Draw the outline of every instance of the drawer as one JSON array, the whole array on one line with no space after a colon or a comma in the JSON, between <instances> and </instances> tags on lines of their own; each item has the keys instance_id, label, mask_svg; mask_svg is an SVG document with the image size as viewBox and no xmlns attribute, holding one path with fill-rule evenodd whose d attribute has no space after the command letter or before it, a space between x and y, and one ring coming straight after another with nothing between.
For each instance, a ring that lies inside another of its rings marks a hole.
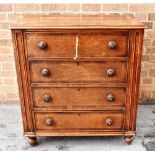
<instances>
[{"instance_id":1,"label":"drawer","mask_svg":"<svg viewBox=\"0 0 155 155\"><path fill-rule=\"evenodd\" d=\"M78 57L120 57L127 56L128 54L128 42L129 44L128 38L129 34L126 32L107 32L109 33L102 31L104 32L80 33L49 33L38 32L25 33L26 45L27 52L29 57L60 57L68 57L73 58L77 54Z\"/></svg>"},{"instance_id":2,"label":"drawer","mask_svg":"<svg viewBox=\"0 0 155 155\"><path fill-rule=\"evenodd\" d=\"M86 62L62 62L42 61L36 61L34 62L30 62L31 81L34 82L102 82L115 83L126 82L127 78L127 62L123 61L117 62L118 61L91 62L92 61Z\"/></svg>"},{"instance_id":3,"label":"drawer","mask_svg":"<svg viewBox=\"0 0 155 155\"><path fill-rule=\"evenodd\" d=\"M103 33L97 33L79 34L78 38L79 36L78 42L79 40L78 47L78 56L81 57L124 57L128 55L128 46L129 40L128 42L129 36L128 38L129 34L126 32L111 32L107 33L101 32Z\"/></svg>"},{"instance_id":4,"label":"drawer","mask_svg":"<svg viewBox=\"0 0 155 155\"><path fill-rule=\"evenodd\" d=\"M124 122L124 115L123 113L115 112L107 113L109 112L104 113L106 112L55 112L53 113L35 113L35 121L36 129L39 130L113 130L111 131L118 130L123 130Z\"/></svg>"},{"instance_id":5,"label":"drawer","mask_svg":"<svg viewBox=\"0 0 155 155\"><path fill-rule=\"evenodd\" d=\"M34 107L46 107L58 110L69 109L74 109L78 110L83 109L100 109L106 106L110 106L112 107L116 105L117 106L121 106L125 105L126 97L126 88L111 88L103 87L99 88L89 87L90 88L85 87L67 88L58 87L54 87L52 88L34 88L32 89L33 95Z\"/></svg>"},{"instance_id":6,"label":"drawer","mask_svg":"<svg viewBox=\"0 0 155 155\"><path fill-rule=\"evenodd\" d=\"M75 55L75 50L76 36L75 34L65 33L27 33L25 34L26 42L27 46L26 46L29 58L30 57L74 57Z\"/></svg>"}]
</instances>

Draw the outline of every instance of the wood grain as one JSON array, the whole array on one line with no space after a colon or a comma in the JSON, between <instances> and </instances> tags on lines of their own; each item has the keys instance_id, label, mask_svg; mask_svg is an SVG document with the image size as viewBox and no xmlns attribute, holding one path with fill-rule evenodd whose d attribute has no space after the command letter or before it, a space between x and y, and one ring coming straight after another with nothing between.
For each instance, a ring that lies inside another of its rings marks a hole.
<instances>
[{"instance_id":1,"label":"wood grain","mask_svg":"<svg viewBox=\"0 0 155 155\"><path fill-rule=\"evenodd\" d=\"M48 113L41 114L43 113L37 113L35 114L36 124L36 129L39 130L53 130L51 129L58 130L123 130L123 117L124 117L123 113L111 113L93 112L94 113L88 112L74 112L66 113L61 112L57 113L53 113L47 114ZM48 127L45 123L46 119L52 119L53 121L53 125L49 126ZM106 120L107 118L111 118L113 120L113 124L110 126L106 125Z\"/></svg>"},{"instance_id":2,"label":"wood grain","mask_svg":"<svg viewBox=\"0 0 155 155\"><path fill-rule=\"evenodd\" d=\"M119 31L117 32L111 33L107 33L107 31L103 31L99 33L92 32L87 34L85 31L85 34L80 33L78 36L79 38L78 37L79 42L78 47L78 57L116 57L127 56L128 54L128 33L123 33ZM111 49L108 47L108 43L110 42L113 41L117 43L117 47L115 49Z\"/></svg>"},{"instance_id":3,"label":"wood grain","mask_svg":"<svg viewBox=\"0 0 155 155\"><path fill-rule=\"evenodd\" d=\"M88 15L81 15L79 16L34 16L24 17L18 21L9 28L14 29L48 29L46 28L51 29L57 28L62 29L80 29L78 28L85 29L108 29L106 28L113 29L142 29L146 28L143 23L140 23L134 16L126 15Z\"/></svg>"},{"instance_id":4,"label":"wood grain","mask_svg":"<svg viewBox=\"0 0 155 155\"><path fill-rule=\"evenodd\" d=\"M97 136L122 136L126 135L129 136L135 136L135 132L127 133L129 132L120 131L116 131L96 130L97 131L89 130L79 130L77 131L73 130L75 131L71 130L72 131L68 130L61 130L63 131L57 130L59 131L55 130L52 130L52 133L51 130L37 130L36 132L36 136L53 136L51 137L57 136L55 137L61 136L65 136L69 137L72 136L76 137L75 136L77 137L86 136L84 137L88 136L92 136L90 137ZM30 135L26 133L25 133L26 136Z\"/></svg>"},{"instance_id":5,"label":"wood grain","mask_svg":"<svg viewBox=\"0 0 155 155\"><path fill-rule=\"evenodd\" d=\"M70 57L75 57L76 53L76 43L77 45L77 56L80 57L112 57L116 56L118 57L123 56L127 56L128 54L128 40L129 32L124 32L116 31L111 33L107 33L107 31L93 32L86 31L84 32L73 32L75 33L71 32L73 31L66 33L62 31L56 33L54 32L30 32L25 32L26 45L27 51L29 57L49 57L53 58ZM117 44L117 48L113 49L108 48L108 43L112 41L115 41ZM41 49L37 46L40 42L44 42L48 45L45 49ZM76 37L78 37L78 42L76 42Z\"/></svg>"},{"instance_id":6,"label":"wood grain","mask_svg":"<svg viewBox=\"0 0 155 155\"><path fill-rule=\"evenodd\" d=\"M74 106L77 110L78 108L83 109L81 108L90 109L97 108L98 106L98 109L107 105L111 106L112 107L116 105L119 106L125 105L126 97L126 90L123 88L92 88L94 87L88 88L90 87L84 88L80 88L76 87L78 88L35 88L32 90L33 94L34 107L48 107L52 109L59 110L59 109L64 110L74 109ZM112 102L107 101L107 95L109 94L113 94L114 98L114 101ZM49 102L45 102L43 99L43 98L46 94L51 97L51 100Z\"/></svg>"},{"instance_id":7,"label":"wood grain","mask_svg":"<svg viewBox=\"0 0 155 155\"><path fill-rule=\"evenodd\" d=\"M31 81L34 82L95 82L114 83L122 83L127 81L127 77L126 73L127 67L127 63L125 62L55 62L49 62L51 61L46 62L40 61L42 62L32 62L30 63L31 77ZM41 73L44 68L45 68L49 69L50 73L51 74L47 77L43 77L41 74ZM109 68L113 68L115 71L115 72L114 76L110 77L107 76L107 71Z\"/></svg>"},{"instance_id":8,"label":"wood grain","mask_svg":"<svg viewBox=\"0 0 155 155\"><path fill-rule=\"evenodd\" d=\"M75 55L75 47L76 39L75 41L76 36L75 34L69 33L26 33L25 36L27 46L28 56L31 57L36 57L34 56L43 57L74 57ZM47 48L43 49L40 49L38 46L39 43L43 41L47 43Z\"/></svg>"},{"instance_id":9,"label":"wood grain","mask_svg":"<svg viewBox=\"0 0 155 155\"><path fill-rule=\"evenodd\" d=\"M18 80L19 89L19 93L21 102L21 107L23 119L24 129L25 132L30 131L34 131L33 116L32 103L30 91L32 89L30 89L29 76L28 72L26 56L24 52L24 44L23 35L22 31L18 31L18 30L16 31L12 31L13 39L14 37L13 42L14 47L16 62L16 68Z\"/></svg>"},{"instance_id":10,"label":"wood grain","mask_svg":"<svg viewBox=\"0 0 155 155\"><path fill-rule=\"evenodd\" d=\"M31 17L24 18L11 27L16 62L16 66L23 123L25 137L28 136L30 140L30 144L36 143L36 136L120 136L125 135L125 141L130 143L136 133L137 102L138 98L140 72L142 49L143 35L145 26L134 17L125 15L117 16L116 15L86 16L71 16ZM110 69L109 76L106 72ZM109 42L112 42L112 46L109 46ZM107 101L107 95L109 99Z\"/></svg>"}]
</instances>

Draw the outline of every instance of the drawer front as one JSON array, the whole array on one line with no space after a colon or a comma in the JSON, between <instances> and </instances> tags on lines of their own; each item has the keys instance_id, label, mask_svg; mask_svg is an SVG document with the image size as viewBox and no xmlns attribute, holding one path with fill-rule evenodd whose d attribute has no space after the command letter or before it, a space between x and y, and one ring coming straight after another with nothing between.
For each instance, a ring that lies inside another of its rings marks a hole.
<instances>
[{"instance_id":1,"label":"drawer front","mask_svg":"<svg viewBox=\"0 0 155 155\"><path fill-rule=\"evenodd\" d=\"M33 88L33 93L34 107L50 107L53 109L61 110L66 109L79 109L79 110L83 108L86 109L94 109L98 108L99 109L107 105L107 106L111 106L120 105L120 106L125 105L126 95L126 89L124 88L95 88L91 87L89 88L85 87L79 88L58 88L53 87L55 88Z\"/></svg>"},{"instance_id":2,"label":"drawer front","mask_svg":"<svg viewBox=\"0 0 155 155\"><path fill-rule=\"evenodd\" d=\"M76 38L75 34L53 33L26 33L25 39L26 37L27 48L28 56L31 57L74 57L75 55L75 48Z\"/></svg>"},{"instance_id":3,"label":"drawer front","mask_svg":"<svg viewBox=\"0 0 155 155\"><path fill-rule=\"evenodd\" d=\"M32 62L30 63L31 81L34 82L102 82L115 83L126 82L127 78L127 62L107 62L109 61L101 62L53 62L48 61L44 62Z\"/></svg>"},{"instance_id":4,"label":"drawer front","mask_svg":"<svg viewBox=\"0 0 155 155\"><path fill-rule=\"evenodd\" d=\"M127 56L128 54L128 33L120 33L122 32L117 33L113 32L115 33L110 33L106 34L102 33L97 33L83 34L79 34L78 55L80 57L114 57Z\"/></svg>"},{"instance_id":5,"label":"drawer front","mask_svg":"<svg viewBox=\"0 0 155 155\"><path fill-rule=\"evenodd\" d=\"M95 112L75 112L77 113L69 112L57 112L53 113L36 113L35 115L35 119L36 129L39 130L114 130L123 130L124 122L124 114L122 113L113 113Z\"/></svg>"},{"instance_id":6,"label":"drawer front","mask_svg":"<svg viewBox=\"0 0 155 155\"><path fill-rule=\"evenodd\" d=\"M107 32L90 33L84 32L86 33L76 33L78 34L72 33L46 33L40 32L42 33L36 33L33 32L29 33L25 33L26 45L27 50L29 58L30 57L71 57L73 58L76 54L76 50L78 57L114 57L127 56L128 54L128 38L129 34L126 32L111 32L107 33Z\"/></svg>"}]
</instances>

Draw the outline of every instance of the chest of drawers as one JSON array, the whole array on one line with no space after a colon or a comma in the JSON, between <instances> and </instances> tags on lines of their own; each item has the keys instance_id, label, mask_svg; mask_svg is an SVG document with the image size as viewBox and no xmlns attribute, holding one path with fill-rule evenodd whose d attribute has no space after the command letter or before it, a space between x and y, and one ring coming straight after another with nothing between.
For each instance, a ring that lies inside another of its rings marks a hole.
<instances>
[{"instance_id":1,"label":"chest of drawers","mask_svg":"<svg viewBox=\"0 0 155 155\"><path fill-rule=\"evenodd\" d=\"M131 143L136 132L136 122L137 104L139 84L142 47L144 25L131 16L63 16L55 17L27 17L22 19L11 27L14 48L15 54L17 75L19 87L19 91L23 121L24 133L31 145L36 145L36 136L124 136L127 143Z\"/></svg>"}]
</instances>

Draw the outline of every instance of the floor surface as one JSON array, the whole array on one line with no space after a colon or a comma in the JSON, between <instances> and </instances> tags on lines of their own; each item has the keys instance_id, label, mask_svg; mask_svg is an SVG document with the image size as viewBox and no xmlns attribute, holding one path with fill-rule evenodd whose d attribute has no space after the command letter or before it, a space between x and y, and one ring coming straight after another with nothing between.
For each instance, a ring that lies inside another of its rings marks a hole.
<instances>
[{"instance_id":1,"label":"floor surface","mask_svg":"<svg viewBox=\"0 0 155 155\"><path fill-rule=\"evenodd\" d=\"M1 151L6 150L35 150L50 151L48 150L55 151L109 151L144 151L146 150L142 143L144 139L144 135L149 131L153 123L151 118L155 117L155 114L152 113L152 110L155 109L155 105L139 105L138 111L137 128L137 135L134 139L132 145L128 145L123 142L123 137L46 137L38 138L38 145L34 147L31 146L27 143L26 138L23 137L22 125L21 114L19 105L15 104L11 105L7 105L1 104L0 107L0 149Z\"/></svg>"}]
</instances>

